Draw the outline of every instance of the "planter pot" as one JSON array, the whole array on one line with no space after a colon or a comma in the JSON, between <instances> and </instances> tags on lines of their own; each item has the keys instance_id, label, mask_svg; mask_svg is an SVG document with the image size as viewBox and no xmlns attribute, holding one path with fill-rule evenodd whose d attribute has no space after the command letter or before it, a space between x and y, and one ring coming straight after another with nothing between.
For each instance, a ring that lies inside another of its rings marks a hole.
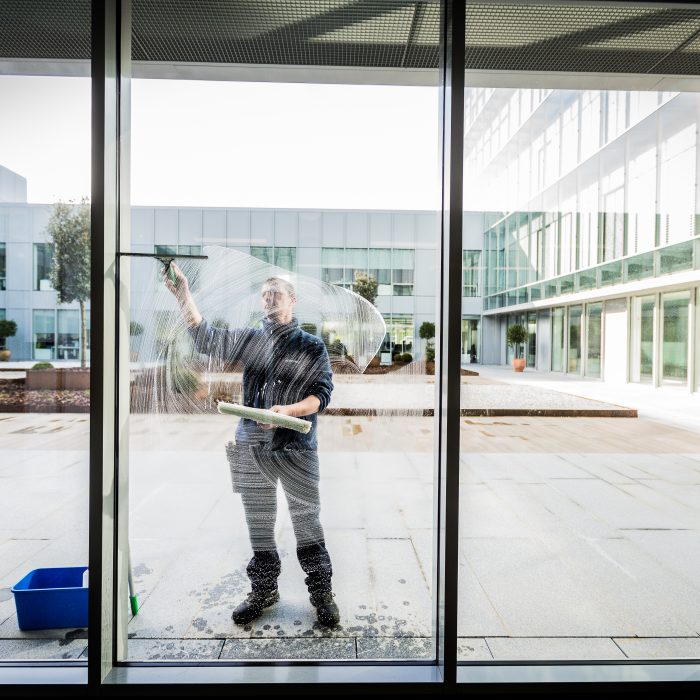
<instances>
[{"instance_id":1,"label":"planter pot","mask_svg":"<svg viewBox=\"0 0 700 700\"><path fill-rule=\"evenodd\" d=\"M526 358L513 358L513 365L514 371L519 372L523 372L525 368L526 364Z\"/></svg>"},{"instance_id":2,"label":"planter pot","mask_svg":"<svg viewBox=\"0 0 700 700\"><path fill-rule=\"evenodd\" d=\"M53 368L54 369L30 370L27 371L25 383L25 388L28 390L51 389L56 390L64 389L73 390L84 390L90 388L90 370L86 368L67 369Z\"/></svg>"},{"instance_id":3,"label":"planter pot","mask_svg":"<svg viewBox=\"0 0 700 700\"><path fill-rule=\"evenodd\" d=\"M4 349L0 350L0 361L5 362L10 361L11 357L11 351L7 349Z\"/></svg>"}]
</instances>

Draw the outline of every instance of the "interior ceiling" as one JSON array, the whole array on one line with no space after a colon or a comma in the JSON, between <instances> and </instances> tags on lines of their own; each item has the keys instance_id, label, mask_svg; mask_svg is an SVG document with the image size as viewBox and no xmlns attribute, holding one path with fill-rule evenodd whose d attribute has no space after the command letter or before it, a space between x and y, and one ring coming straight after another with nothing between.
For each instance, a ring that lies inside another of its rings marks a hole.
<instances>
[{"instance_id":1,"label":"interior ceiling","mask_svg":"<svg viewBox=\"0 0 700 700\"><path fill-rule=\"evenodd\" d=\"M171 65L215 64L401 69L435 69L438 65L439 1L425 0L132 0L133 14L132 57L136 64ZM598 2L555 4L468 2L465 69L475 71L530 71L700 75L700 7ZM0 57L5 60L87 61L90 53L90 0L0 0Z\"/></svg>"}]
</instances>

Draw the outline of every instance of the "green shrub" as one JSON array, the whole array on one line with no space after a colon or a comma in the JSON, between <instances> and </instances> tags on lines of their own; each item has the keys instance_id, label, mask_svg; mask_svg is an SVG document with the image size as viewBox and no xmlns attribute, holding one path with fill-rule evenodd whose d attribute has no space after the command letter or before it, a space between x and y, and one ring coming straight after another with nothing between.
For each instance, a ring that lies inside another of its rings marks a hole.
<instances>
[{"instance_id":1,"label":"green shrub","mask_svg":"<svg viewBox=\"0 0 700 700\"><path fill-rule=\"evenodd\" d=\"M435 360L435 348L432 346L428 346L426 349L426 361L429 362L434 362Z\"/></svg>"},{"instance_id":2,"label":"green shrub","mask_svg":"<svg viewBox=\"0 0 700 700\"><path fill-rule=\"evenodd\" d=\"M138 336L142 334L144 330L144 328L142 324L136 321L130 321L130 336Z\"/></svg>"},{"instance_id":3,"label":"green shrub","mask_svg":"<svg viewBox=\"0 0 700 700\"><path fill-rule=\"evenodd\" d=\"M17 331L17 325L15 321L2 319L4 320L0 320L0 349L5 347L5 340L6 338L15 336Z\"/></svg>"},{"instance_id":4,"label":"green shrub","mask_svg":"<svg viewBox=\"0 0 700 700\"><path fill-rule=\"evenodd\" d=\"M400 356L400 361L407 363L412 362L413 358L411 353L406 352L401 355Z\"/></svg>"},{"instance_id":5,"label":"green shrub","mask_svg":"<svg viewBox=\"0 0 700 700\"><path fill-rule=\"evenodd\" d=\"M54 367L52 363L43 361L42 362L38 362L33 365L31 369L40 370L47 369L51 369Z\"/></svg>"}]
</instances>

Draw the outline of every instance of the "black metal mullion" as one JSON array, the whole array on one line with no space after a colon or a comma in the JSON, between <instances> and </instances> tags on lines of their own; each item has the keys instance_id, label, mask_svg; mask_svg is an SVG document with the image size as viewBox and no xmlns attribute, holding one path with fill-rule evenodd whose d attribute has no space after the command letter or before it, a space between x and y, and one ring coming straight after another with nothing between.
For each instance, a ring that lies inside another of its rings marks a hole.
<instances>
[{"instance_id":1,"label":"black metal mullion","mask_svg":"<svg viewBox=\"0 0 700 700\"><path fill-rule=\"evenodd\" d=\"M436 414L437 478L438 507L436 535L438 551L437 624L438 661L445 684L451 686L456 683L457 667L458 566L459 550L459 489L461 358L460 353L461 331L461 293L463 194L465 24L465 0L445 0L441 6L441 47L440 79L441 91L440 140L442 163L442 219L440 249L439 328L436 334L436 397L440 407Z\"/></svg>"}]
</instances>

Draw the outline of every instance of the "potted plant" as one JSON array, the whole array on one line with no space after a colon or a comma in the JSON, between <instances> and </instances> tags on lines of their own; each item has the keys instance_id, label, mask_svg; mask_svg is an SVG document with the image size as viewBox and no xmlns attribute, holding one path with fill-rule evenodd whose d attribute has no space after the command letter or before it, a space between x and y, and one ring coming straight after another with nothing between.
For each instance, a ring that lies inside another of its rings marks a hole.
<instances>
[{"instance_id":1,"label":"potted plant","mask_svg":"<svg viewBox=\"0 0 700 700\"><path fill-rule=\"evenodd\" d=\"M527 329L521 324L514 324L508 327L506 339L509 346L513 347L515 355L513 359L513 367L516 372L523 372L526 364L526 359L521 356L521 350L528 337Z\"/></svg>"},{"instance_id":2,"label":"potted plant","mask_svg":"<svg viewBox=\"0 0 700 700\"><path fill-rule=\"evenodd\" d=\"M426 374L433 375L435 368L435 349L434 345L435 329L435 323L426 321L421 324L419 331L419 337L426 341L425 357L426 363Z\"/></svg>"},{"instance_id":3,"label":"potted plant","mask_svg":"<svg viewBox=\"0 0 700 700\"><path fill-rule=\"evenodd\" d=\"M11 351L5 347L5 338L16 336L17 328L16 322L9 320L0 320L0 361L9 361L11 357Z\"/></svg>"},{"instance_id":4,"label":"potted plant","mask_svg":"<svg viewBox=\"0 0 700 700\"><path fill-rule=\"evenodd\" d=\"M130 335L133 340L131 343L132 348L130 352L130 357L131 361L137 361L139 357L140 336L144 333L144 328L141 323L132 320L130 323Z\"/></svg>"}]
</instances>

